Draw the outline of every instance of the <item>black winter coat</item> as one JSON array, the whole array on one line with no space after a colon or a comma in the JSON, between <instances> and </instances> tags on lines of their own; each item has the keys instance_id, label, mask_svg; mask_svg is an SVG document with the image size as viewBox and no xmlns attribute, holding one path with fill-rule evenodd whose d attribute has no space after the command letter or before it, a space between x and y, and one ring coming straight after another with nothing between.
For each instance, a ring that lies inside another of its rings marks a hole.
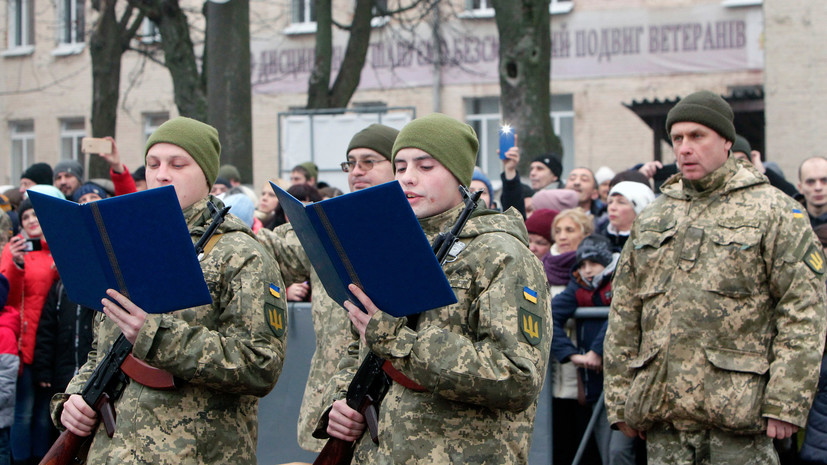
<instances>
[{"instance_id":1,"label":"black winter coat","mask_svg":"<svg viewBox=\"0 0 827 465\"><path fill-rule=\"evenodd\" d=\"M96 310L71 302L61 281L57 280L53 285L43 307L38 327L32 368L35 383L48 382L56 392L63 392L71 379L80 367L86 362L93 338L93 320Z\"/></svg>"}]
</instances>

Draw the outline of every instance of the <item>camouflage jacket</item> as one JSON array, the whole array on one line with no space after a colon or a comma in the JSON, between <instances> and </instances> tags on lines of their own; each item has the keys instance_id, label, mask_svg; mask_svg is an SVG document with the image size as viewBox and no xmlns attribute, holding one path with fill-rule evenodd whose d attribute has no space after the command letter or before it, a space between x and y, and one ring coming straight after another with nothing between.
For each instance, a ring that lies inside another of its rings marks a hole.
<instances>
[{"instance_id":1,"label":"camouflage jacket","mask_svg":"<svg viewBox=\"0 0 827 465\"><path fill-rule=\"evenodd\" d=\"M279 264L286 285L309 281L312 289L311 312L315 337L315 347L301 404L297 431L298 443L303 449L319 452L327 441L312 437L317 421L327 407L323 401L323 395L326 384L337 371L338 363L346 353L351 339L351 326L345 310L329 297L311 264L290 223L286 223L271 231L262 228L257 235L259 239L274 256Z\"/></svg>"},{"instance_id":2,"label":"camouflage jacket","mask_svg":"<svg viewBox=\"0 0 827 465\"><path fill-rule=\"evenodd\" d=\"M503 214L488 210L476 213L469 219L459 239L467 246L453 260L449 258L443 268L458 300L456 304L422 313L414 331L406 326L407 318L395 318L383 312L374 315L367 327L366 338L371 349L412 380L426 388L426 392L416 392L394 383L382 403L379 414L379 443L378 448L365 433L358 444L354 463L373 464L527 464L538 396L543 384L550 349L551 333L550 303L544 269L528 249L527 233L521 216L514 208ZM340 367L343 371L331 382L330 398L344 398L348 383L367 350L356 337ZM460 211L459 207L420 221L429 240L454 224Z\"/></svg>"},{"instance_id":3,"label":"camouflage jacket","mask_svg":"<svg viewBox=\"0 0 827 465\"><path fill-rule=\"evenodd\" d=\"M821 248L800 205L776 189L749 164L730 158L722 167L699 181L689 182L676 175L662 186L662 195L638 216L621 257L613 286L614 292L604 350L605 362L604 393L610 424L624 421L631 427L644 430L656 423L668 423L681 430L719 429L754 434L765 428L768 417L803 426L813 398L825 336L825 263Z\"/></svg>"},{"instance_id":4,"label":"camouflage jacket","mask_svg":"<svg viewBox=\"0 0 827 465\"><path fill-rule=\"evenodd\" d=\"M283 293L271 292L271 284L283 290L283 284L276 263L254 238L252 231L236 217L228 214L217 232L223 234L201 261L202 270L213 300L212 304L156 315L149 315L135 342L133 355L153 366L166 370L183 381L183 385L171 391L154 390L131 380L115 405L117 425L114 437L109 440L103 427L99 427L88 456L88 464L129 464L144 463L180 465L189 464L256 464L258 398L270 392L278 379L283 364L286 336L286 305ZM118 327L101 313L95 319L95 337L88 361L67 387L67 393L79 393L93 370L120 332ZM206 197L184 211L194 243L207 228ZM52 401L52 419L58 424L66 394L57 394ZM282 317L281 321L270 319L268 311Z\"/></svg>"}]
</instances>

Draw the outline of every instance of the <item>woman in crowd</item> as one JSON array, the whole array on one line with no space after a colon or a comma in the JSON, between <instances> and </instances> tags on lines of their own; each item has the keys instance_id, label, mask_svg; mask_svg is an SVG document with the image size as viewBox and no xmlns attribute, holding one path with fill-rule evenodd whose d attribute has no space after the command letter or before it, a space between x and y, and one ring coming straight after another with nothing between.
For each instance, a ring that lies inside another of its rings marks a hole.
<instances>
[{"instance_id":1,"label":"woman in crowd","mask_svg":"<svg viewBox=\"0 0 827 465\"><path fill-rule=\"evenodd\" d=\"M608 197L608 221L603 228L599 228L598 234L607 238L611 243L614 252L620 252L629 236L635 218L645 207L655 199L653 191L645 185L637 182L629 181L624 181L618 183L610 189Z\"/></svg>"},{"instance_id":2,"label":"woman in crowd","mask_svg":"<svg viewBox=\"0 0 827 465\"><path fill-rule=\"evenodd\" d=\"M554 359L553 364L553 397L552 401L553 463L571 463L577 448L582 431L577 432L570 420L576 416L588 417L589 413L585 406L585 393L582 386L578 381L577 368L571 361L561 364ZM593 219L578 207L559 212L552 222L552 238L554 243L549 254L542 259L551 289L550 295L554 297L565 289L571 279L572 268L576 260L576 251L582 240L594 231ZM573 320L569 320L566 330L569 337L575 337Z\"/></svg>"},{"instance_id":3,"label":"woman in crowd","mask_svg":"<svg viewBox=\"0 0 827 465\"><path fill-rule=\"evenodd\" d=\"M40 387L34 382L32 366L38 325L44 303L54 282L58 279L58 273L29 198L21 202L18 212L22 231L7 243L0 256L0 272L9 279L10 289L7 304L17 309L22 316L20 336L21 369L18 381L14 419L11 431L12 454L14 463L38 460L47 452L53 439L54 430L49 417L49 390ZM51 193L62 198L62 194L50 185Z\"/></svg>"}]
</instances>

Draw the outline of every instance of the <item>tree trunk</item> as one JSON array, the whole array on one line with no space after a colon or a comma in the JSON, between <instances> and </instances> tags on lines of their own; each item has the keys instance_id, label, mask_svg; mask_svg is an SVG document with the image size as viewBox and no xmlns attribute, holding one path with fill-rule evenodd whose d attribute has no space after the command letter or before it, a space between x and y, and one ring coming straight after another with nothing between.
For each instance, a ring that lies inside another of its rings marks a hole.
<instances>
[{"instance_id":1,"label":"tree trunk","mask_svg":"<svg viewBox=\"0 0 827 465\"><path fill-rule=\"evenodd\" d=\"M98 21L90 36L90 53L92 64L92 85L93 96L91 116L92 137L115 136L120 79L121 61L123 50L120 39L121 34L115 12L116 0L101 0ZM89 170L86 178L109 178L109 167L105 160L96 155L91 155L89 161Z\"/></svg>"},{"instance_id":2,"label":"tree trunk","mask_svg":"<svg viewBox=\"0 0 827 465\"><path fill-rule=\"evenodd\" d=\"M500 57L499 71L500 77L502 119L516 129L521 150L520 172L527 174L531 160L544 153L552 152L562 156L562 148L559 138L553 133L550 116L550 29L549 0L492 0L500 43L499 53Z\"/></svg>"},{"instance_id":3,"label":"tree trunk","mask_svg":"<svg viewBox=\"0 0 827 465\"><path fill-rule=\"evenodd\" d=\"M207 45L205 54L208 58L204 63L206 79L208 110L208 122L218 129L221 145L221 162L234 165L239 170L242 180L249 183L253 180L250 53L249 0L232 0L226 3L208 2L206 7L207 17Z\"/></svg>"},{"instance_id":4,"label":"tree trunk","mask_svg":"<svg viewBox=\"0 0 827 465\"><path fill-rule=\"evenodd\" d=\"M186 15L181 9L177 0L155 0L142 3L140 7L158 26L162 39L161 43L164 51L165 66L169 69L172 78L175 102L180 115L207 122L208 118L206 94L199 73L193 44L189 34L189 26Z\"/></svg>"},{"instance_id":5,"label":"tree trunk","mask_svg":"<svg viewBox=\"0 0 827 465\"><path fill-rule=\"evenodd\" d=\"M361 74L365 63L370 40L373 0L356 0L353 19L343 61L330 93L330 106L334 108L342 108L347 107L360 82Z\"/></svg>"},{"instance_id":6,"label":"tree trunk","mask_svg":"<svg viewBox=\"0 0 827 465\"><path fill-rule=\"evenodd\" d=\"M333 48L332 41L332 11L331 0L315 0L316 24L316 40L313 70L308 81L308 94L307 109L330 108L329 99L329 90Z\"/></svg>"},{"instance_id":7,"label":"tree trunk","mask_svg":"<svg viewBox=\"0 0 827 465\"><path fill-rule=\"evenodd\" d=\"M349 30L349 37L342 63L332 87L330 87L330 77L332 66L332 29L331 0L316 0L317 27L314 69L309 80L307 109L342 108L347 107L360 82L361 73L365 63L370 40L373 0L356 0L352 23Z\"/></svg>"}]
</instances>

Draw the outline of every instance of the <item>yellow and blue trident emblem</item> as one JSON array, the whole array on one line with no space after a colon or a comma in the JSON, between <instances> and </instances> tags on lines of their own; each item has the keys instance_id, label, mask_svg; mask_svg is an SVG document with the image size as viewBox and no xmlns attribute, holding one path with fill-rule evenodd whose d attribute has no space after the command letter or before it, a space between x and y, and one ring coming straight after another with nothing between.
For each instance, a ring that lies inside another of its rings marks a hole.
<instances>
[{"instance_id":1,"label":"yellow and blue trident emblem","mask_svg":"<svg viewBox=\"0 0 827 465\"><path fill-rule=\"evenodd\" d=\"M279 301L275 299L280 299L281 291L279 287L273 284L270 284L268 290L270 295L265 295L264 311L265 321L273 333L278 337L282 337L286 330L286 323L287 315L284 307L276 305Z\"/></svg>"},{"instance_id":2,"label":"yellow and blue trident emblem","mask_svg":"<svg viewBox=\"0 0 827 465\"><path fill-rule=\"evenodd\" d=\"M542 342L542 317L530 312L524 308L520 307L518 314L518 318L520 331L525 337L528 343L532 345L536 345Z\"/></svg>"},{"instance_id":3,"label":"yellow and blue trident emblem","mask_svg":"<svg viewBox=\"0 0 827 465\"><path fill-rule=\"evenodd\" d=\"M823 252L820 248L815 245L811 245L806 254L804 258L805 263L815 272L822 275L825 271L825 258Z\"/></svg>"}]
</instances>

